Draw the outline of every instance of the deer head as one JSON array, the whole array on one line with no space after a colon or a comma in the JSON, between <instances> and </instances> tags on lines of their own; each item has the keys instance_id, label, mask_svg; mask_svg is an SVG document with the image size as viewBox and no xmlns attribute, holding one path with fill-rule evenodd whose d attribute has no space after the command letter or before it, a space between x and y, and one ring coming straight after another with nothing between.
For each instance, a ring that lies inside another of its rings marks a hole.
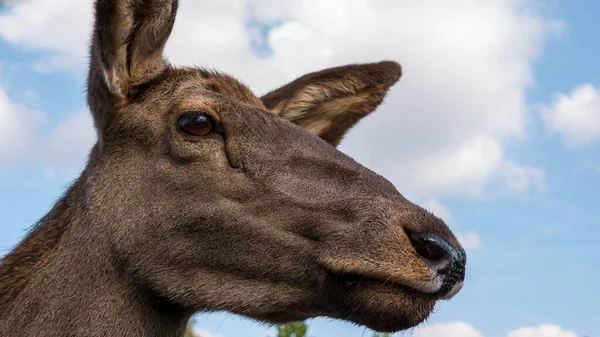
<instances>
[{"instance_id":1,"label":"deer head","mask_svg":"<svg viewBox=\"0 0 600 337\"><path fill-rule=\"evenodd\" d=\"M78 212L85 214L86 226L73 227L69 233L95 237L88 244L100 247L98 256L111 255L112 267L102 272L114 272L128 287L148 289L144 294L172 304L168 307L184 316L199 310L225 310L275 324L322 315L347 320L384 332L410 328L426 319L438 300L453 297L463 285L466 257L463 248L442 220L404 198L387 180L359 164L335 148L347 131L359 120L375 109L402 73L397 62L350 65L308 74L258 99L245 85L225 74L200 68L175 68L166 61L162 52L175 20L178 0L97 0L88 86L88 100L99 138L77 187Z\"/></svg>"}]
</instances>

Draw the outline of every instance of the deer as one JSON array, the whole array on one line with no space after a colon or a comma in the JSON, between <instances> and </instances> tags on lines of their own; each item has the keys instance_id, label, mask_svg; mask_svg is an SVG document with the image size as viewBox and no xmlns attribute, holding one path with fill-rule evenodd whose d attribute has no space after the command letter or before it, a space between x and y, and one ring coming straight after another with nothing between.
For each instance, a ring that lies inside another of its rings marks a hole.
<instances>
[{"instance_id":1,"label":"deer","mask_svg":"<svg viewBox=\"0 0 600 337\"><path fill-rule=\"evenodd\" d=\"M350 64L309 73L260 97L231 75L200 67L173 67L163 52L173 27L178 8L178 0L96 0L87 85L87 99L97 136L82 172L51 209L0 262L0 336L183 336L189 318L197 312L226 311L272 325L322 316L342 320L383 332L406 330L426 320L438 302L454 297L464 285L467 253L443 220L402 196L390 182L335 148L349 130L378 107L401 76L401 66L393 61Z\"/></svg>"}]
</instances>

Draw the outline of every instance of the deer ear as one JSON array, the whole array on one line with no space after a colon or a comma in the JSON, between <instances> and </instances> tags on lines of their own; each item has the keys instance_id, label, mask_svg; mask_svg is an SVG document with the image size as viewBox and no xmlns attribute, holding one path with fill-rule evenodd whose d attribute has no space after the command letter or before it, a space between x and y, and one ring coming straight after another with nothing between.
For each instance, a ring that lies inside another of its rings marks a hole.
<instances>
[{"instance_id":1,"label":"deer ear","mask_svg":"<svg viewBox=\"0 0 600 337\"><path fill-rule=\"evenodd\" d=\"M91 57L90 82L95 79L103 81L110 93L120 97L127 97L133 87L148 82L157 76L166 68L167 64L163 57L163 49L172 30L178 5L178 0L95 0L95 23L92 42ZM95 83L89 83L92 90ZM95 70L99 74L92 74Z\"/></svg>"},{"instance_id":2,"label":"deer ear","mask_svg":"<svg viewBox=\"0 0 600 337\"><path fill-rule=\"evenodd\" d=\"M362 118L366 116L377 108L383 100L389 88L398 81L401 75L401 67L397 62L385 61L378 63L351 65L327 69L319 72L308 74L284 86L265 95L261 99L264 105L274 113L300 126L323 139L332 145L336 147L346 133L350 129Z\"/></svg>"}]
</instances>

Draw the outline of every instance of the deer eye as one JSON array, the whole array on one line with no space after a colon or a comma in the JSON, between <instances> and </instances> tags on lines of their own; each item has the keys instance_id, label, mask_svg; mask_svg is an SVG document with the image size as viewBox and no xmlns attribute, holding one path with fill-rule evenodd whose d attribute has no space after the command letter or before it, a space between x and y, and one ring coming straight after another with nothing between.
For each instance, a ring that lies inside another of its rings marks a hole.
<instances>
[{"instance_id":1,"label":"deer eye","mask_svg":"<svg viewBox=\"0 0 600 337\"><path fill-rule=\"evenodd\" d=\"M178 120L177 123L178 130L194 136L198 136L200 137L207 136L213 133L214 125L213 121L206 113L200 112L188 112L181 115Z\"/></svg>"}]
</instances>

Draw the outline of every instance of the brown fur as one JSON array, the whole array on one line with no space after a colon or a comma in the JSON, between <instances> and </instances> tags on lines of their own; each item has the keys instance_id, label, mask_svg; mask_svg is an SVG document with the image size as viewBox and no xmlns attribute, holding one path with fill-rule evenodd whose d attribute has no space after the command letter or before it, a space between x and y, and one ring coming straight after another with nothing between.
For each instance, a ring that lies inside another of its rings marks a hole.
<instances>
[{"instance_id":1,"label":"brown fur","mask_svg":"<svg viewBox=\"0 0 600 337\"><path fill-rule=\"evenodd\" d=\"M442 221L402 197L388 181L334 149L349 128L380 105L388 89L400 76L400 66L393 62L345 66L309 74L258 99L245 85L227 75L199 68L173 68L161 55L175 19L177 0L97 0L87 97L99 138L80 177L26 238L0 262L0 336L182 336L187 319L197 310L224 310L272 323L322 316L344 319L386 332L412 327L427 318L438 298L409 288L413 283L432 279L432 273L414 249L406 233L433 233L460 250L460 244ZM200 138L180 133L175 126L179 114L199 110L211 115L218 128L212 136ZM345 275L358 275L365 280L355 287L344 282Z\"/></svg>"},{"instance_id":2,"label":"brown fur","mask_svg":"<svg viewBox=\"0 0 600 337\"><path fill-rule=\"evenodd\" d=\"M331 144L337 146L346 132L361 119L373 111L383 101L387 89L401 77L401 68L396 62L383 62L374 64L354 65L332 68L319 72L306 75L262 97L265 106L273 112L299 125L309 131L319 136Z\"/></svg>"}]
</instances>

